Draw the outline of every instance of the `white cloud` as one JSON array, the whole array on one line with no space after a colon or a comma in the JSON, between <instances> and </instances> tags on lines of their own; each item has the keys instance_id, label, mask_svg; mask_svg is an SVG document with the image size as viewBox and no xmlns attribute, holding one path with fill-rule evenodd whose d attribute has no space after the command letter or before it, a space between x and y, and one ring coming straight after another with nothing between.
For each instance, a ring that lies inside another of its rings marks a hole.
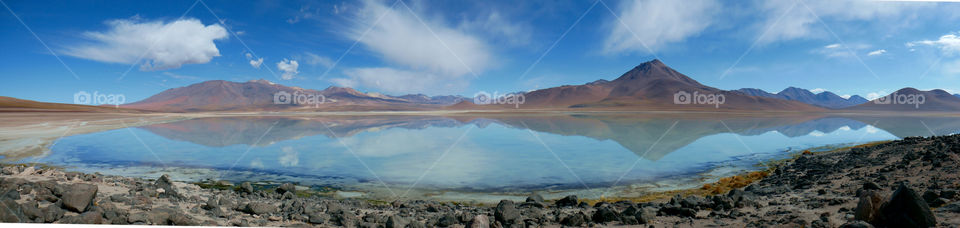
<instances>
[{"instance_id":1,"label":"white cloud","mask_svg":"<svg viewBox=\"0 0 960 228\"><path fill-rule=\"evenodd\" d=\"M513 46L519 46L528 45L531 41L532 33L533 29L529 25L515 22L515 20L510 20L497 11L493 11L475 20L465 20L460 25L460 29L467 31L481 31L485 33L494 40L500 42Z\"/></svg>"},{"instance_id":2,"label":"white cloud","mask_svg":"<svg viewBox=\"0 0 960 228\"><path fill-rule=\"evenodd\" d=\"M448 77L429 72L400 70L392 68L380 67L382 68L358 68L346 70L345 74L349 77L333 79L331 81L336 84L346 87L356 87L361 86L369 88L377 88L386 93L397 94L402 94L421 93L424 91L430 91L436 94L444 94L459 91L467 87L468 83L466 80L447 80Z\"/></svg>"},{"instance_id":3,"label":"white cloud","mask_svg":"<svg viewBox=\"0 0 960 228\"><path fill-rule=\"evenodd\" d=\"M814 88L816 89L809 90L813 93L818 94L826 91L826 89L820 88Z\"/></svg>"},{"instance_id":4,"label":"white cloud","mask_svg":"<svg viewBox=\"0 0 960 228\"><path fill-rule=\"evenodd\" d=\"M887 51L884 49L880 49L868 53L867 55L870 56L877 56L885 54Z\"/></svg>"},{"instance_id":5,"label":"white cloud","mask_svg":"<svg viewBox=\"0 0 960 228\"><path fill-rule=\"evenodd\" d=\"M293 149L293 148L289 146L286 146L282 148L282 156L278 157L278 161L281 166L284 167L288 167L297 166L299 163L299 156L298 152Z\"/></svg>"},{"instance_id":6,"label":"white cloud","mask_svg":"<svg viewBox=\"0 0 960 228\"><path fill-rule=\"evenodd\" d=\"M911 42L907 43L907 47L912 47L920 45L926 45L935 47L940 49L944 55L955 55L960 54L960 36L958 36L959 32L957 33L952 33L941 36L938 40L924 40Z\"/></svg>"},{"instance_id":7,"label":"white cloud","mask_svg":"<svg viewBox=\"0 0 960 228\"><path fill-rule=\"evenodd\" d=\"M855 43L843 45L845 44L835 43L811 50L812 53L824 55L824 56L833 58L846 57L854 57L854 52L859 50L863 50L867 49L871 47L871 45L865 44L857 44Z\"/></svg>"},{"instance_id":8,"label":"white cloud","mask_svg":"<svg viewBox=\"0 0 960 228\"><path fill-rule=\"evenodd\" d=\"M644 44L651 49L655 50L670 43L683 41L689 37L696 35L711 25L714 16L720 12L720 4L714 0L675 1L636 0L623 2L620 7L619 16L622 22L613 17L608 24L610 31L604 43L603 52L610 54L635 51L648 52Z\"/></svg>"},{"instance_id":9,"label":"white cloud","mask_svg":"<svg viewBox=\"0 0 960 228\"><path fill-rule=\"evenodd\" d=\"M786 0L765 0L760 2L760 9L765 16L759 21L757 34L760 43L770 43L778 41L819 37L824 38L830 38L822 24L818 21L818 17L823 20L838 23L856 21L869 21L884 18L894 18L905 14L904 12L923 8L931 5L922 3L909 3L874 1L856 0L809 0L802 1Z\"/></svg>"},{"instance_id":10,"label":"white cloud","mask_svg":"<svg viewBox=\"0 0 960 228\"><path fill-rule=\"evenodd\" d=\"M289 80L293 78L299 73L298 70L299 65L297 61L293 60L283 59L283 60L277 63L277 67L282 73L281 78L284 80Z\"/></svg>"},{"instance_id":11,"label":"white cloud","mask_svg":"<svg viewBox=\"0 0 960 228\"><path fill-rule=\"evenodd\" d=\"M393 8L376 1L369 0L363 2L362 8L357 12L350 29L345 35L363 44L370 50L380 55L388 61L408 67L420 70L425 70L454 78L468 73L472 70L479 71L490 65L491 57L490 49L480 38L472 36L444 25L441 20L431 20L427 17L419 16L423 23L403 5L399 4ZM369 29L366 37L362 34ZM382 16L382 20L377 21Z\"/></svg>"},{"instance_id":12,"label":"white cloud","mask_svg":"<svg viewBox=\"0 0 960 228\"><path fill-rule=\"evenodd\" d=\"M843 95L838 95L841 97L845 99L848 99L853 96L849 94L845 94Z\"/></svg>"},{"instance_id":13,"label":"white cloud","mask_svg":"<svg viewBox=\"0 0 960 228\"><path fill-rule=\"evenodd\" d=\"M833 44L831 44L824 47L825 48L829 49L833 49L841 47L841 44L837 43Z\"/></svg>"},{"instance_id":14,"label":"white cloud","mask_svg":"<svg viewBox=\"0 0 960 228\"><path fill-rule=\"evenodd\" d=\"M263 58L259 58L256 60L250 60L249 64L255 68L259 69L263 62Z\"/></svg>"},{"instance_id":15,"label":"white cloud","mask_svg":"<svg viewBox=\"0 0 960 228\"><path fill-rule=\"evenodd\" d=\"M92 42L67 48L63 53L71 56L103 62L133 64L143 60L140 70L159 70L180 68L184 64L198 64L207 63L214 57L221 56L214 41L229 38L226 29L216 24L206 26L200 21L196 19L183 19L170 22L154 21L141 23L135 20L113 20L106 23L109 27L108 31L100 32L85 32L83 35Z\"/></svg>"},{"instance_id":16,"label":"white cloud","mask_svg":"<svg viewBox=\"0 0 960 228\"><path fill-rule=\"evenodd\" d=\"M313 53L307 52L305 54L306 56L305 63L309 65L320 65L326 68L330 68L334 66L334 61L329 58L325 56L321 56Z\"/></svg>"}]
</instances>

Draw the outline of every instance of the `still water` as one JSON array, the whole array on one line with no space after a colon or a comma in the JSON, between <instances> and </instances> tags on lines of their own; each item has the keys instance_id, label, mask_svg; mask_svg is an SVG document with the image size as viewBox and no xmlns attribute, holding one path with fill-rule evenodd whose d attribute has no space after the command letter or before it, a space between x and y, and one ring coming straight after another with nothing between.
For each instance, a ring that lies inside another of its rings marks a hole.
<instances>
[{"instance_id":1,"label":"still water","mask_svg":"<svg viewBox=\"0 0 960 228\"><path fill-rule=\"evenodd\" d=\"M913 136L953 134L960 132L960 118L928 117L796 116L739 116L600 114L529 114L525 115L453 116L278 116L202 118L64 137L56 142L46 156L25 158L24 162L38 162L80 171L153 178L167 172L179 180L196 181L208 179L239 181L295 182L305 186L324 187L384 197L466 194L503 194L542 191L552 192L577 191L609 196L628 193L639 188L656 189L698 185L718 177L760 168L756 164L810 148L848 145Z\"/></svg>"}]
</instances>

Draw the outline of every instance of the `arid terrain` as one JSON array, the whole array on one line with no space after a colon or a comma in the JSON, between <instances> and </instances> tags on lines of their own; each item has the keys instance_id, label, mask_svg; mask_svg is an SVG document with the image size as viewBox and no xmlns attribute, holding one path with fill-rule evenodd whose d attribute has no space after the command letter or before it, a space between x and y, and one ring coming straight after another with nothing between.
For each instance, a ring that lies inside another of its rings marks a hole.
<instances>
[{"instance_id":1,"label":"arid terrain","mask_svg":"<svg viewBox=\"0 0 960 228\"><path fill-rule=\"evenodd\" d=\"M775 165L768 171L727 178L699 189L676 191L677 195L669 198L651 197L647 200L627 201L587 199L582 201L573 196L547 200L534 193L524 202L502 201L496 205L482 205L414 200L381 201L358 199L341 199L323 196L308 188L291 183L270 186L221 182L183 183L172 181L164 175L153 180L68 172L57 169L17 164L5 165L0 176L0 200L5 208L0 208L0 218L4 222L80 223L91 224L222 225L253 226L289 226L300 225L366 227L486 227L636 225L660 227L695 227L718 226L755 227L863 227L903 227L926 226L955 227L960 224L960 184L960 135L926 138L908 138L896 141L870 144L820 153L803 153Z\"/></svg>"}]
</instances>

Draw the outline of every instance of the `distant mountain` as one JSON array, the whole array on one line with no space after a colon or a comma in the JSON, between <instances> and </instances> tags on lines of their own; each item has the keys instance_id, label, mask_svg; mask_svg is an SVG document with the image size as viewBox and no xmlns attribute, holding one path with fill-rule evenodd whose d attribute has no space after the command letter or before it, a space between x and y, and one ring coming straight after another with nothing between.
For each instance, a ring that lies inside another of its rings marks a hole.
<instances>
[{"instance_id":1,"label":"distant mountain","mask_svg":"<svg viewBox=\"0 0 960 228\"><path fill-rule=\"evenodd\" d=\"M885 96L866 103L848 108L845 110L882 111L960 111L960 98L945 91L939 89L927 91L922 91L907 87Z\"/></svg>"},{"instance_id":2,"label":"distant mountain","mask_svg":"<svg viewBox=\"0 0 960 228\"><path fill-rule=\"evenodd\" d=\"M954 96L958 97L959 98L960 98L960 94L954 94Z\"/></svg>"},{"instance_id":3,"label":"distant mountain","mask_svg":"<svg viewBox=\"0 0 960 228\"><path fill-rule=\"evenodd\" d=\"M866 99L858 95L851 96L850 98L843 98L829 91L825 91L817 94L805 89L793 87L789 87L776 94L773 94L760 89L750 88L735 90L748 95L790 100L832 109L839 109L853 106L868 102Z\"/></svg>"},{"instance_id":4,"label":"distant mountain","mask_svg":"<svg viewBox=\"0 0 960 228\"><path fill-rule=\"evenodd\" d=\"M121 106L126 108L172 112L219 111L269 111L292 110L360 111L373 110L413 110L428 109L432 106L376 93L365 93L349 88L332 86L322 90L305 89L277 84L262 79L242 83L219 80L202 82L184 87L169 89L144 100Z\"/></svg>"},{"instance_id":5,"label":"distant mountain","mask_svg":"<svg viewBox=\"0 0 960 228\"><path fill-rule=\"evenodd\" d=\"M581 85L565 85L523 93L526 102L518 106L510 105L476 105L468 100L448 108L459 109L474 109L505 108L536 109L562 109L573 108L577 109L648 110L756 110L779 111L807 111L822 110L820 108L799 102L746 95L738 92L726 91L703 85L691 78L667 66L657 59L639 65L612 81L600 80ZM696 101L707 101L707 96L720 97L721 94L724 100L721 105L700 103ZM700 100L690 99L699 94ZM675 102L676 97L681 102Z\"/></svg>"},{"instance_id":6,"label":"distant mountain","mask_svg":"<svg viewBox=\"0 0 960 228\"><path fill-rule=\"evenodd\" d=\"M10 97L0 96L0 112L95 112L102 113L106 112L115 113L142 113L142 111L122 108L118 108L112 105L96 106L72 104L54 103L40 102L36 101L19 99Z\"/></svg>"}]
</instances>

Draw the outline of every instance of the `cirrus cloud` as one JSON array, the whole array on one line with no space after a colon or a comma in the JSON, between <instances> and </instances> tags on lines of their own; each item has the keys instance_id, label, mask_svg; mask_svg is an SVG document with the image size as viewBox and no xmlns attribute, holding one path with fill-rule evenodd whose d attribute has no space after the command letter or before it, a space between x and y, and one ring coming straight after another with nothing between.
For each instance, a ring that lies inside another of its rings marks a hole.
<instances>
[{"instance_id":1,"label":"cirrus cloud","mask_svg":"<svg viewBox=\"0 0 960 228\"><path fill-rule=\"evenodd\" d=\"M142 22L122 19L105 22L109 27L108 31L96 32L90 31L82 34L90 42L67 48L63 53L70 56L102 62L113 63L135 64L142 61L140 70L145 71L173 69L179 68L185 64L201 64L210 62L213 58L221 55L214 41L228 38L228 34L225 28L217 24L207 25L196 19L183 19L169 22L157 21Z\"/></svg>"},{"instance_id":2,"label":"cirrus cloud","mask_svg":"<svg viewBox=\"0 0 960 228\"><path fill-rule=\"evenodd\" d=\"M634 51L648 52L647 48L655 50L669 43L680 42L690 37L698 34L712 24L713 17L720 12L720 4L714 0L676 1L637 0L625 2L621 7L618 18L614 18L613 22L608 22L610 30L603 47L603 53L613 54Z\"/></svg>"}]
</instances>

